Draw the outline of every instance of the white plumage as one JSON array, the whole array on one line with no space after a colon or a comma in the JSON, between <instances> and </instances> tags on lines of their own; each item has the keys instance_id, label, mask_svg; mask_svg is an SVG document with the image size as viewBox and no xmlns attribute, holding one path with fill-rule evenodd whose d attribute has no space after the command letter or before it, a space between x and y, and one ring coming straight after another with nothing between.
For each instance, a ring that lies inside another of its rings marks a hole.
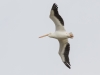
<instances>
[{"instance_id":1,"label":"white plumage","mask_svg":"<svg viewBox=\"0 0 100 75\"><path fill-rule=\"evenodd\" d=\"M51 37L49 38L54 38L58 40L59 42L60 47L59 48L59 54L64 64L70 69L71 68L70 65L71 67L70 63L69 58L70 44L68 42L68 38L73 38L73 34L71 33L67 33L64 27L64 22L62 18L59 14L57 5L54 3L52 7L50 12L50 16L49 16L52 21L53 21L55 25L55 29L56 28L54 33L50 33L39 37L40 38L47 36Z\"/></svg>"}]
</instances>

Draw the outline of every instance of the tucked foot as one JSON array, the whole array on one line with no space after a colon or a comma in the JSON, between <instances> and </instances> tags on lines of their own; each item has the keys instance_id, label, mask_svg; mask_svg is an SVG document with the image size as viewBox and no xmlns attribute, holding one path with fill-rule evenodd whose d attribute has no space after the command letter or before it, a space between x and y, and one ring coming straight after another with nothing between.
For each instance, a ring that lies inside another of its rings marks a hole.
<instances>
[{"instance_id":1,"label":"tucked foot","mask_svg":"<svg viewBox=\"0 0 100 75\"><path fill-rule=\"evenodd\" d=\"M72 33L73 32L68 33L70 34L70 38L73 38L74 37Z\"/></svg>"}]
</instances>

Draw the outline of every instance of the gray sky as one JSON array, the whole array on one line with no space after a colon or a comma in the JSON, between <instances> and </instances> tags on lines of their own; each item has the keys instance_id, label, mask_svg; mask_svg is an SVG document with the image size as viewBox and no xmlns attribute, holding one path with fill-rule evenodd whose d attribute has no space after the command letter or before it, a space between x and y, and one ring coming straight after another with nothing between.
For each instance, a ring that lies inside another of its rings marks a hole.
<instances>
[{"instance_id":1,"label":"gray sky","mask_svg":"<svg viewBox=\"0 0 100 75\"><path fill-rule=\"evenodd\" d=\"M100 45L100 0L49 0L0 0L0 75L100 75ZM51 8L53 3L57 3L59 10L60 15L63 17L65 24L66 31L71 32L74 34L74 39L69 39L69 40L71 47L70 53L69 58L70 56L71 69L69 69L65 66L61 60L60 56L58 55L59 45L59 44L57 40L46 37L42 39L37 38L44 34L55 31L55 27L53 22L51 21L49 17L50 11Z\"/></svg>"}]
</instances>

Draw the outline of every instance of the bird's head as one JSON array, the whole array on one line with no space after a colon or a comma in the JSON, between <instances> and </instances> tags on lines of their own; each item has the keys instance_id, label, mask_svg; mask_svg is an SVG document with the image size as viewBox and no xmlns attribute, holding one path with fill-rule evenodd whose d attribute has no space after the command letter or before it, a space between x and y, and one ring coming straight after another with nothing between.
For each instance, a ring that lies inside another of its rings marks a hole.
<instances>
[{"instance_id":1,"label":"bird's head","mask_svg":"<svg viewBox=\"0 0 100 75\"><path fill-rule=\"evenodd\" d=\"M48 33L50 34L46 34L39 37L40 38L46 37L47 36L51 38L55 37L54 36L53 33Z\"/></svg>"}]
</instances>

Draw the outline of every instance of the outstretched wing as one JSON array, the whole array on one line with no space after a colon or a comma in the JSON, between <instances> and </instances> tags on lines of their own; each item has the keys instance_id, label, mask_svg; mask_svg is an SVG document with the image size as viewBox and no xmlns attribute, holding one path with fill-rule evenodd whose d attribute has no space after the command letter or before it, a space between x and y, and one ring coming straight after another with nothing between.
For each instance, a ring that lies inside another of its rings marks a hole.
<instances>
[{"instance_id":1,"label":"outstretched wing","mask_svg":"<svg viewBox=\"0 0 100 75\"><path fill-rule=\"evenodd\" d=\"M59 52L61 58L64 64L70 69L71 68L70 65L71 67L69 57L70 45L67 40L66 38L65 40L63 40L59 41L60 45Z\"/></svg>"},{"instance_id":2,"label":"outstretched wing","mask_svg":"<svg viewBox=\"0 0 100 75\"><path fill-rule=\"evenodd\" d=\"M54 3L51 9L50 16L51 20L55 23L56 29L56 31L65 31L64 26L64 22L62 18L59 14L57 5Z\"/></svg>"}]
</instances>

